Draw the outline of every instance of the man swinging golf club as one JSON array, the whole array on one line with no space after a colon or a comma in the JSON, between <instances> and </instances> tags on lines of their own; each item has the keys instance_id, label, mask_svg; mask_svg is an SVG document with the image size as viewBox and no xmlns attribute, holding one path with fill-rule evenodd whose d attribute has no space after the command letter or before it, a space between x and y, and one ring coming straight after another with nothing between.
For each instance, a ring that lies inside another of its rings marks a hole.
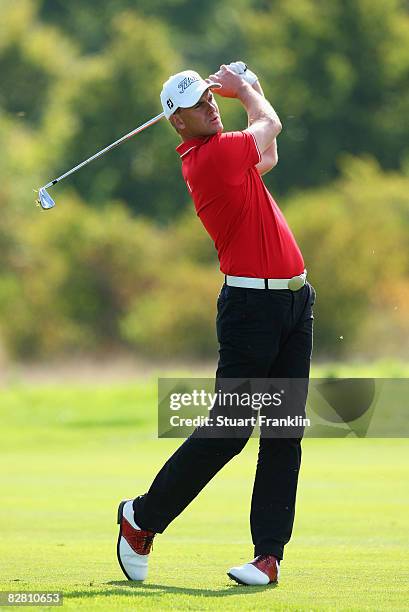
<instances>
[{"instance_id":1,"label":"man swinging golf club","mask_svg":"<svg viewBox=\"0 0 409 612\"><path fill-rule=\"evenodd\" d=\"M162 86L161 101L165 115L183 141L177 148L182 164L182 173L199 217L215 244L225 281L218 300L217 331L220 355L216 378L293 378L308 379L312 347L312 307L316 294L308 282L301 253L283 215L260 177L278 163L276 139L282 126L276 113L264 96L257 78L242 62L233 62L205 80L191 69L172 76ZM117 551L120 566L129 580L144 580L147 574L148 558L155 533L163 532L223 466L245 446L248 437L199 437L196 432L181 445L160 470L147 493L121 503L118 512L119 533ZM285 545L291 537L294 518L296 493L301 457L301 438L282 438L260 437L259 452L252 498L250 519L255 559L245 564L228 570L228 576L243 585L263 585L277 582ZM213 92L225 97L237 99L248 113L248 127L242 131L225 132Z\"/></svg>"}]
</instances>

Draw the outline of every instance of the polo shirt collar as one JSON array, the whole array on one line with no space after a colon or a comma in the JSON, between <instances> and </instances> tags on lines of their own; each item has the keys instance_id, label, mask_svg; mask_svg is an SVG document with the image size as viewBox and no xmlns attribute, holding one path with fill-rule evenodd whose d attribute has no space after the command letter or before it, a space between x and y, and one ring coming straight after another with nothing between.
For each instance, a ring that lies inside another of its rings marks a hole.
<instances>
[{"instance_id":1,"label":"polo shirt collar","mask_svg":"<svg viewBox=\"0 0 409 612\"><path fill-rule=\"evenodd\" d=\"M188 140L183 142L175 148L179 154L181 158L189 152L190 150L207 142L212 136L207 136L205 137L200 137L192 138Z\"/></svg>"}]
</instances>

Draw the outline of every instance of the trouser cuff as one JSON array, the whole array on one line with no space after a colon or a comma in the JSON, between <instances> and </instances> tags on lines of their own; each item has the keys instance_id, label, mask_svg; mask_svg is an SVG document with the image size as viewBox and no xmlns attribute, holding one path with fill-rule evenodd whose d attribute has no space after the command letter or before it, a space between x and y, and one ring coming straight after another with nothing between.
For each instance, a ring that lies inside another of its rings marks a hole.
<instances>
[{"instance_id":1,"label":"trouser cuff","mask_svg":"<svg viewBox=\"0 0 409 612\"><path fill-rule=\"evenodd\" d=\"M284 546L276 544L272 544L271 546L255 547L254 552L255 557L262 555L272 555L276 557L280 562L283 558L284 550Z\"/></svg>"},{"instance_id":2,"label":"trouser cuff","mask_svg":"<svg viewBox=\"0 0 409 612\"><path fill-rule=\"evenodd\" d=\"M163 525L163 521L158 520L146 519L144 511L143 506L144 499L146 494L138 497L134 499L133 503L134 517L135 522L141 529L155 532L156 533L163 533L167 525Z\"/></svg>"}]
</instances>

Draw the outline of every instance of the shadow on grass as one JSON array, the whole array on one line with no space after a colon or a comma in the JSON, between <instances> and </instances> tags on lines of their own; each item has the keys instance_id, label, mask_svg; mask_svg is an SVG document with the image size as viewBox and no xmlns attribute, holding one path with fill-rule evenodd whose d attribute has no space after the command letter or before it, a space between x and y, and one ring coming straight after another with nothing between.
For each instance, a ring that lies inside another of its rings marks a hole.
<instances>
[{"instance_id":1,"label":"shadow on grass","mask_svg":"<svg viewBox=\"0 0 409 612\"><path fill-rule=\"evenodd\" d=\"M87 597L92 598L98 596L137 596L148 597L154 594L173 594L206 597L222 597L241 594L245 595L254 594L270 589L277 588L278 584L272 584L264 586L245 586L232 583L232 585L222 589L218 588L210 589L191 588L147 583L128 582L130 581L112 581L104 583L118 588L82 591L64 591L64 598L70 599L83 598Z\"/></svg>"}]
</instances>

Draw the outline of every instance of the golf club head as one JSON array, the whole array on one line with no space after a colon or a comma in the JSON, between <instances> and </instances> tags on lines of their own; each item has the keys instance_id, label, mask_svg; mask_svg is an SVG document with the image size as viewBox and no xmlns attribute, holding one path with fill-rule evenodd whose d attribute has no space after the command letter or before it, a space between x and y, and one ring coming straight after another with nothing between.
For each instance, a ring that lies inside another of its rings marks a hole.
<instances>
[{"instance_id":1,"label":"golf club head","mask_svg":"<svg viewBox=\"0 0 409 612\"><path fill-rule=\"evenodd\" d=\"M38 193L39 197L38 202L44 210L52 209L55 205L55 203L44 187L43 187L41 188L40 188Z\"/></svg>"}]
</instances>

